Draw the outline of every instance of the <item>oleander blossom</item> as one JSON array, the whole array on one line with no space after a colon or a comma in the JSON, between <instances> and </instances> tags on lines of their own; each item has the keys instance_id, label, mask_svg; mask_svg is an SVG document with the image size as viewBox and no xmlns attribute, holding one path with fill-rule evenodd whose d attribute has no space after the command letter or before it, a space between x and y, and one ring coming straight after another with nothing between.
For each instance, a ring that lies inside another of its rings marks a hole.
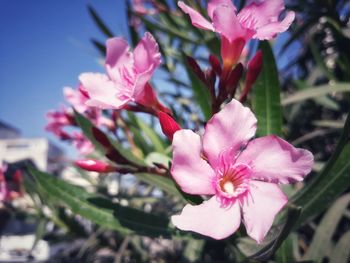
<instances>
[{"instance_id":1,"label":"oleander blossom","mask_svg":"<svg viewBox=\"0 0 350 263\"><path fill-rule=\"evenodd\" d=\"M198 206L187 204L179 215L172 216L172 223L181 230L193 231L217 239L222 239L232 235L239 227L242 220L248 235L260 243L264 238L273 223L275 215L284 207L288 200L278 185L301 181L310 172L313 165L313 156L309 151L296 148L277 136L269 136L253 139L257 126L257 120L249 108L245 107L239 101L233 100L219 112L212 117L207 124L202 138L190 130L183 129L175 132L173 142L173 162L170 173L183 191L190 194L212 196Z\"/></svg>"},{"instance_id":2,"label":"oleander blossom","mask_svg":"<svg viewBox=\"0 0 350 263\"><path fill-rule=\"evenodd\" d=\"M181 1L178 2L178 6L182 9L182 11L189 15L193 25L199 28L213 31L221 35L221 51L224 64L231 66L237 62L246 42L251 39L268 40L273 38L279 33L286 31L295 18L295 13L289 10L283 20L279 20L281 12L285 9L283 0L252 1L237 14L237 8L233 5L232 0L209 0L207 8L207 12L211 23L198 12Z\"/></svg>"},{"instance_id":3,"label":"oleander blossom","mask_svg":"<svg viewBox=\"0 0 350 263\"><path fill-rule=\"evenodd\" d=\"M107 74L95 73L84 73L80 75L79 79L88 94L89 98L86 103L88 106L92 106L104 109L121 109L130 102L137 102L143 104L145 103L157 106L158 101L144 101L144 97L150 93L154 93L148 82L152 76L154 71L159 65L161 61L160 59L161 55L159 51L158 44L150 33L146 32L144 36L140 41L132 53L127 42L127 41L120 37L110 38L106 43L107 52L105 66ZM155 98L155 96L147 96L150 98Z\"/></svg>"}]
</instances>

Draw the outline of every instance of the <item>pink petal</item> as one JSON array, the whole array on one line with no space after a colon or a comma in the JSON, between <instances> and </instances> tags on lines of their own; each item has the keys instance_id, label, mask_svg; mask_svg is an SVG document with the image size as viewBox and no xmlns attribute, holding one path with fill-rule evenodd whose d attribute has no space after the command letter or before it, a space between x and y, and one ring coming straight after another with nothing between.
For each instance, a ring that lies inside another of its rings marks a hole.
<instances>
[{"instance_id":1,"label":"pink petal","mask_svg":"<svg viewBox=\"0 0 350 263\"><path fill-rule=\"evenodd\" d=\"M181 230L197 232L197 233L217 239L223 239L231 235L238 229L240 225L241 217L240 208L238 202L235 202L232 206L224 208L221 205L216 196L212 196L208 201L204 201L201 205L194 206L187 204L183 209L181 214L179 215L172 216L171 220L174 225Z\"/></svg>"},{"instance_id":2,"label":"pink petal","mask_svg":"<svg viewBox=\"0 0 350 263\"><path fill-rule=\"evenodd\" d=\"M252 170L252 179L267 181L267 182L282 183L284 184L297 181L302 181L305 176L310 172L313 165L313 157L312 153L304 149L299 149L294 147L290 144L279 137L271 135L266 137L258 138L250 142L247 147L238 158L236 162L249 164Z\"/></svg>"},{"instance_id":3,"label":"pink petal","mask_svg":"<svg viewBox=\"0 0 350 263\"><path fill-rule=\"evenodd\" d=\"M249 40L252 35L252 34L251 30L248 30L242 27L234 12L232 12L232 9L226 6L219 6L214 10L213 17L213 25L215 29L216 32L225 36L229 41L233 41L238 38L242 38L246 40Z\"/></svg>"},{"instance_id":4,"label":"pink petal","mask_svg":"<svg viewBox=\"0 0 350 263\"><path fill-rule=\"evenodd\" d=\"M253 37L254 38L261 40L267 40L271 39L276 36L276 34L284 32L288 29L295 18L295 13L291 11L289 12L288 12L285 18L280 22L273 22L266 25L258 29L256 33Z\"/></svg>"},{"instance_id":5,"label":"pink petal","mask_svg":"<svg viewBox=\"0 0 350 263\"><path fill-rule=\"evenodd\" d=\"M250 193L247 197L247 199L243 201L242 209L243 215L243 222L246 228L247 234L254 239L259 243L263 240L273 223L275 216L284 206L288 202L287 198L277 185L269 183L254 181L250 181Z\"/></svg>"},{"instance_id":6,"label":"pink petal","mask_svg":"<svg viewBox=\"0 0 350 263\"><path fill-rule=\"evenodd\" d=\"M213 18L214 10L218 7L223 5L230 9L232 13L236 13L237 8L233 5L232 0L209 0L207 9L208 13L208 15L213 21Z\"/></svg>"},{"instance_id":7,"label":"pink petal","mask_svg":"<svg viewBox=\"0 0 350 263\"><path fill-rule=\"evenodd\" d=\"M120 81L121 78L120 73L121 75L120 68L124 67L132 68L133 63L133 59L132 55L129 51L129 46L126 40L120 37L116 37L107 40L106 45L106 60L105 64L107 72L110 78L115 81Z\"/></svg>"},{"instance_id":8,"label":"pink petal","mask_svg":"<svg viewBox=\"0 0 350 263\"><path fill-rule=\"evenodd\" d=\"M211 194L215 194L215 189L212 182L215 175L213 170L206 161L201 158L201 137L190 130L179 130L174 134L172 146L173 148L173 163L171 169L171 173L174 179L184 192L191 194L203 194L207 195Z\"/></svg>"},{"instance_id":9,"label":"pink petal","mask_svg":"<svg viewBox=\"0 0 350 263\"><path fill-rule=\"evenodd\" d=\"M134 67L136 72L136 77L134 85L134 92L133 96L136 100L143 99L139 97L143 92L144 88L146 84L151 78L153 74L155 69L158 67L161 62L161 56L158 45L153 36L147 31L144 36L140 41L136 47L134 51Z\"/></svg>"},{"instance_id":10,"label":"pink petal","mask_svg":"<svg viewBox=\"0 0 350 263\"><path fill-rule=\"evenodd\" d=\"M179 8L182 9L183 12L189 15L193 25L199 28L214 31L214 29L211 23L206 19L198 12L181 1L179 1L178 4Z\"/></svg>"},{"instance_id":11,"label":"pink petal","mask_svg":"<svg viewBox=\"0 0 350 263\"><path fill-rule=\"evenodd\" d=\"M97 107L104 109L119 109L126 104L129 100L126 98L121 98L120 92L115 85L105 74L95 73L84 73L79 76L80 83L81 82L85 89L88 93L90 98L86 103L88 106L92 106Z\"/></svg>"},{"instance_id":12,"label":"pink petal","mask_svg":"<svg viewBox=\"0 0 350 263\"><path fill-rule=\"evenodd\" d=\"M65 98L67 102L73 106L77 111L81 113L85 112L88 108L85 103L87 100L87 98L78 90L73 89L70 87L64 87L63 89L63 93Z\"/></svg>"},{"instance_id":13,"label":"pink petal","mask_svg":"<svg viewBox=\"0 0 350 263\"><path fill-rule=\"evenodd\" d=\"M219 112L212 117L208 122L205 128L205 132L203 138L203 148L206 156L209 160L209 162L213 168L218 167L220 161L219 157L221 152L230 150L235 154L240 148L242 146L246 145L249 140L255 135L257 121L254 115L249 108L245 107L239 102L234 99L229 103Z\"/></svg>"},{"instance_id":14,"label":"pink petal","mask_svg":"<svg viewBox=\"0 0 350 263\"><path fill-rule=\"evenodd\" d=\"M294 19L294 12L288 12L286 18L281 22L279 22L279 18L280 14L284 9L284 4L283 0L276 0L272 1L265 1L258 3L253 2L249 5L242 9L237 16L242 26L248 29L254 30L257 32L253 37L261 40L273 38L277 33L283 32L287 30Z\"/></svg>"},{"instance_id":15,"label":"pink petal","mask_svg":"<svg viewBox=\"0 0 350 263\"><path fill-rule=\"evenodd\" d=\"M161 54L160 54L158 45L151 33L147 32L146 32L134 50L134 64L137 73L142 73L149 70L150 69L155 69L161 62Z\"/></svg>"}]
</instances>

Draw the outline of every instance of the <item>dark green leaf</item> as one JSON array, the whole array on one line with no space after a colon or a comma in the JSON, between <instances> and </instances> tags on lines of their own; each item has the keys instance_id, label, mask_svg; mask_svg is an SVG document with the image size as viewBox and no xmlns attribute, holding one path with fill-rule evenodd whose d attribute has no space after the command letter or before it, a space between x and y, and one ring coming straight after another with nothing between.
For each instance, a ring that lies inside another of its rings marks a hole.
<instances>
[{"instance_id":1,"label":"dark green leaf","mask_svg":"<svg viewBox=\"0 0 350 263\"><path fill-rule=\"evenodd\" d=\"M145 235L170 237L171 231L168 227L168 219L161 217L128 207L124 207L118 204L113 203L107 199L88 193L82 188L70 184L51 175L32 169L30 169L31 174L47 193L63 203L64 205L68 206L73 213L78 214L107 229L113 229L123 234L128 234L135 233Z\"/></svg>"},{"instance_id":2,"label":"dark green leaf","mask_svg":"<svg viewBox=\"0 0 350 263\"><path fill-rule=\"evenodd\" d=\"M91 41L95 47L103 57L106 55L106 48L104 44L103 44L99 41L95 39L91 39Z\"/></svg>"},{"instance_id":3,"label":"dark green leaf","mask_svg":"<svg viewBox=\"0 0 350 263\"><path fill-rule=\"evenodd\" d=\"M135 173L134 175L141 181L142 181L152 186L152 185L157 187L165 191L170 194L174 195L175 196L179 196L179 192L177 189L173 180L167 177L165 177L153 174L147 173Z\"/></svg>"},{"instance_id":4,"label":"dark green leaf","mask_svg":"<svg viewBox=\"0 0 350 263\"><path fill-rule=\"evenodd\" d=\"M350 115L348 115L343 131L334 153L324 167L320 174L316 175L309 183L290 200L290 202L298 206L302 206L302 212L299 220L299 224L302 224L309 219L325 210L337 197L350 186L350 164L349 160L350 152Z\"/></svg>"},{"instance_id":5,"label":"dark green leaf","mask_svg":"<svg viewBox=\"0 0 350 263\"><path fill-rule=\"evenodd\" d=\"M282 125L282 115L280 97L280 88L277 69L275 59L270 45L267 41L263 41L260 45L263 55L263 68L254 86L252 93L252 105L258 121L258 125L257 136L263 136L272 134L281 135Z\"/></svg>"},{"instance_id":6,"label":"dark green leaf","mask_svg":"<svg viewBox=\"0 0 350 263\"><path fill-rule=\"evenodd\" d=\"M88 5L88 7L89 13L93 20L97 26L101 31L103 33L109 38L113 37L114 35L111 31L106 25L97 13L94 8L90 5Z\"/></svg>"},{"instance_id":7,"label":"dark green leaf","mask_svg":"<svg viewBox=\"0 0 350 263\"><path fill-rule=\"evenodd\" d=\"M111 138L106 134L105 135L102 131L95 127L93 125L88 119L76 111L74 111L75 119L78 125L82 130L84 134L92 143L95 147L97 151L104 155L110 153L111 147L120 155L122 159L125 159L130 162L134 164L142 166L147 166L142 160L138 158L128 149L124 147L117 141ZM96 139L98 133L99 135L99 140Z\"/></svg>"},{"instance_id":8,"label":"dark green leaf","mask_svg":"<svg viewBox=\"0 0 350 263\"><path fill-rule=\"evenodd\" d=\"M184 63L187 73L189 79L191 83L190 86L193 89L194 95L201 109L204 116L205 120L207 120L211 117L212 113L211 106L211 98L210 93L208 88L197 76L192 70L188 63L187 62L186 56L187 55L183 54L183 58Z\"/></svg>"}]
</instances>

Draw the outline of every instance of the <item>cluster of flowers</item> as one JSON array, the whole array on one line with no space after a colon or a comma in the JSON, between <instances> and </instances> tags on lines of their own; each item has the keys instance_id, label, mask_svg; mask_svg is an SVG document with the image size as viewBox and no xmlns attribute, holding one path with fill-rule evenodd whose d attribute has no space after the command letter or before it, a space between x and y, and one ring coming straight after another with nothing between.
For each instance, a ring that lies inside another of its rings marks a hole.
<instances>
[{"instance_id":1,"label":"cluster of flowers","mask_svg":"<svg viewBox=\"0 0 350 263\"><path fill-rule=\"evenodd\" d=\"M213 110L214 114L206 124L203 137L190 130L181 128L172 117L171 111L160 103L153 88L149 82L155 70L161 63L161 57L156 41L150 33L146 32L132 53L125 39L117 37L108 40L106 44L107 49L105 65L106 74L96 73L84 73L79 76L80 84L79 90L65 89L66 98L75 109L91 119L96 126L104 125L113 130L115 119L104 119L102 110L129 110L146 112L158 117L164 134L172 141L173 156L171 170L172 177L184 192L205 197L206 201L199 205L186 205L180 214L172 217L173 224L180 229L199 233L217 239L227 238L238 229L242 220L246 228L247 234L258 242L262 241L273 223L275 215L287 204L287 198L278 185L301 181L311 170L313 163L313 155L307 150L294 148L291 144L274 135L253 139L257 128L257 120L250 109L242 105L258 75L262 65L262 54L258 52L248 65L244 87L239 100L233 98L244 68L239 62L244 46L251 39L272 39L276 34L286 30L294 19L294 12L288 12L283 20L279 20L280 13L285 9L282 0L252 2L237 14L237 10L230 0L209 0L207 9L211 22L206 19L198 12L182 2L178 3L179 7L190 16L193 25L200 28L213 31L220 35L222 64L215 56L210 56L209 62L212 67L211 74L204 74L193 58L188 58L193 71L211 90ZM47 128L62 138L74 141L76 137L63 132L62 127L75 124L71 112L65 108L60 112L52 112L48 114L50 122ZM103 172L110 172L118 169L100 161L89 160L76 162L85 169ZM219 83L218 92L215 91L215 83Z\"/></svg>"}]
</instances>

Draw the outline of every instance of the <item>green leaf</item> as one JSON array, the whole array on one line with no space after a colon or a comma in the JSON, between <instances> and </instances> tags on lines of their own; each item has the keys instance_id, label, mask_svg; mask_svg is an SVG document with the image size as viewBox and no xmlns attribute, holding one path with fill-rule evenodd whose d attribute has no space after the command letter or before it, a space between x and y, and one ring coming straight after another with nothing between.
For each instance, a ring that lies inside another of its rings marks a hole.
<instances>
[{"instance_id":1,"label":"green leaf","mask_svg":"<svg viewBox=\"0 0 350 263\"><path fill-rule=\"evenodd\" d=\"M156 151L163 153L165 152L165 146L163 141L160 137L154 130L153 128L152 128L142 120L139 118L137 118L137 122L139 127L147 137L152 143Z\"/></svg>"},{"instance_id":2,"label":"green leaf","mask_svg":"<svg viewBox=\"0 0 350 263\"><path fill-rule=\"evenodd\" d=\"M157 175L149 173L135 173L136 178L152 186L152 185L157 187L165 191L170 194L174 195L175 196L180 196L180 194L175 185L174 181L170 178Z\"/></svg>"},{"instance_id":3,"label":"green leaf","mask_svg":"<svg viewBox=\"0 0 350 263\"><path fill-rule=\"evenodd\" d=\"M189 79L191 83L190 86L193 90L194 94L194 96L204 116L205 120L210 120L208 119L212 116L211 103L211 98L210 93L208 88L194 73L188 63L185 57L187 55L183 54L183 61Z\"/></svg>"},{"instance_id":4,"label":"green leaf","mask_svg":"<svg viewBox=\"0 0 350 263\"><path fill-rule=\"evenodd\" d=\"M330 263L345 263L349 262L350 256L349 243L350 245L350 231L347 231L341 238L335 246L332 253L330 257Z\"/></svg>"},{"instance_id":5,"label":"green leaf","mask_svg":"<svg viewBox=\"0 0 350 263\"><path fill-rule=\"evenodd\" d=\"M28 254L32 254L32 253L35 249L40 240L44 237L46 231L46 227L47 219L43 217L40 217L36 229L35 235L35 239L30 250L30 253Z\"/></svg>"},{"instance_id":6,"label":"green leaf","mask_svg":"<svg viewBox=\"0 0 350 263\"><path fill-rule=\"evenodd\" d=\"M144 212L139 210L113 203L107 199L86 192L83 188L72 185L51 175L30 168L30 172L35 179L48 194L60 201L71 210L74 214L78 214L105 228L116 230L122 234L128 234L135 233L143 235L170 237L172 231L168 227L169 222L167 218L165 218Z\"/></svg>"},{"instance_id":7,"label":"green leaf","mask_svg":"<svg viewBox=\"0 0 350 263\"><path fill-rule=\"evenodd\" d=\"M311 87L301 91L294 93L294 94L282 99L282 105L284 106L295 103L301 102L308 99L312 99L320 97L329 94L333 93L346 92L350 92L350 83L343 82L345 83L337 82L339 83L335 83L327 85L322 85L315 87Z\"/></svg>"},{"instance_id":8,"label":"green leaf","mask_svg":"<svg viewBox=\"0 0 350 263\"><path fill-rule=\"evenodd\" d=\"M99 41L95 39L91 39L91 41L92 43L102 56L105 56L106 54L106 48L104 44L103 44Z\"/></svg>"},{"instance_id":9,"label":"green leaf","mask_svg":"<svg viewBox=\"0 0 350 263\"><path fill-rule=\"evenodd\" d=\"M324 74L325 75L326 75L329 80L334 80L336 79L332 71L328 68L324 58L322 57L321 52L313 39L310 39L309 45L310 47L311 52L319 69L321 69Z\"/></svg>"},{"instance_id":10,"label":"green leaf","mask_svg":"<svg viewBox=\"0 0 350 263\"><path fill-rule=\"evenodd\" d=\"M257 136L263 136L272 134L281 135L282 127L282 115L280 99L280 88L277 69L275 59L270 45L267 41L263 41L260 45L263 55L263 68L254 86L252 93L252 104L253 110L256 115L258 122Z\"/></svg>"},{"instance_id":11,"label":"green leaf","mask_svg":"<svg viewBox=\"0 0 350 263\"><path fill-rule=\"evenodd\" d=\"M312 217L320 213L324 210L343 192L350 186L350 164L349 160L350 152L350 115L348 115L341 137L333 154L323 169L320 174L316 175L311 181L294 196L291 198L290 203L298 206L302 206L302 212L299 220L299 224L302 224Z\"/></svg>"},{"instance_id":12,"label":"green leaf","mask_svg":"<svg viewBox=\"0 0 350 263\"><path fill-rule=\"evenodd\" d=\"M295 262L295 253L298 249L298 238L297 234L293 233L291 233L284 241L276 253L276 262L281 263L286 263Z\"/></svg>"},{"instance_id":13,"label":"green leaf","mask_svg":"<svg viewBox=\"0 0 350 263\"><path fill-rule=\"evenodd\" d=\"M350 194L347 194L338 199L326 213L323 217L316 230L315 234L314 234L310 245L303 259L308 260L315 260L320 263L324 257L330 255L331 250L333 241L332 242L332 238L341 219L342 219L344 211L346 210L350 201Z\"/></svg>"},{"instance_id":14,"label":"green leaf","mask_svg":"<svg viewBox=\"0 0 350 263\"><path fill-rule=\"evenodd\" d=\"M155 162L156 163L161 164L165 166L166 167L168 167L170 162L171 162L171 158L168 156L164 154L157 152L152 152L146 156L145 161L149 166L153 166Z\"/></svg>"},{"instance_id":15,"label":"green leaf","mask_svg":"<svg viewBox=\"0 0 350 263\"><path fill-rule=\"evenodd\" d=\"M114 36L114 35L111 31L106 25L97 13L94 8L90 5L88 5L88 10L90 15L97 26L100 30L100 31L106 35L106 37L110 38Z\"/></svg>"},{"instance_id":16,"label":"green leaf","mask_svg":"<svg viewBox=\"0 0 350 263\"><path fill-rule=\"evenodd\" d=\"M111 149L106 144L110 145L124 158L128 161L134 164L142 166L146 166L145 162L137 157L128 149L124 147L117 141L111 138L93 125L88 119L76 111L74 113L75 119L78 125L82 130L84 134L92 143L95 147L97 151L104 155L108 154ZM104 137L103 144L100 139L100 141L96 140L96 135L93 134L93 129Z\"/></svg>"}]
</instances>

